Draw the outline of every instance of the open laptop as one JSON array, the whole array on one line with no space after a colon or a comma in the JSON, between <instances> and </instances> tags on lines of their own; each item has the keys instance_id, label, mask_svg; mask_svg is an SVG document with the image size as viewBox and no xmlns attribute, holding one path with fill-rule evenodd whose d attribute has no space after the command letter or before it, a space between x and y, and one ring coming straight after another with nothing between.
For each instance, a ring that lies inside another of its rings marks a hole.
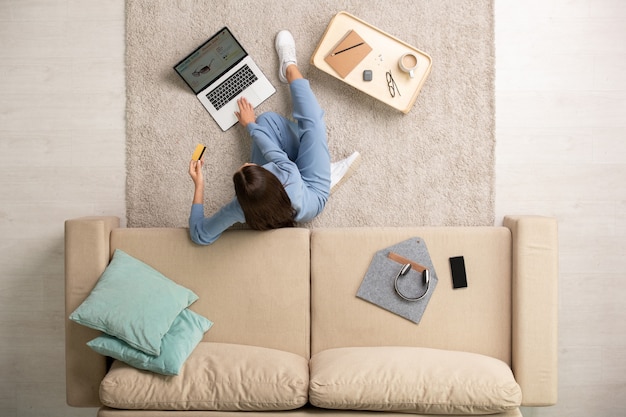
<instances>
[{"instance_id":1,"label":"open laptop","mask_svg":"<svg viewBox=\"0 0 626 417\"><path fill-rule=\"evenodd\" d=\"M234 112L238 111L237 98L244 95L255 108L277 91L226 26L224 27L184 59L174 66L174 70L179 74L192 90L223 131L225 131L238 122Z\"/></svg>"}]
</instances>

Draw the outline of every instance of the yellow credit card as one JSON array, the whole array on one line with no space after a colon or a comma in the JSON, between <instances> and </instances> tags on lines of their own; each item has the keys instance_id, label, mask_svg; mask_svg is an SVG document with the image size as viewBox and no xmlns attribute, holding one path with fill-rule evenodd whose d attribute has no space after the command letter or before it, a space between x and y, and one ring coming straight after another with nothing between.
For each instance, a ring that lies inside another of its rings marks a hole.
<instances>
[{"instance_id":1,"label":"yellow credit card","mask_svg":"<svg viewBox=\"0 0 626 417\"><path fill-rule=\"evenodd\" d=\"M204 145L200 144L198 144L194 151L193 156L192 154L192 159L197 161L201 159L203 155L206 148Z\"/></svg>"}]
</instances>

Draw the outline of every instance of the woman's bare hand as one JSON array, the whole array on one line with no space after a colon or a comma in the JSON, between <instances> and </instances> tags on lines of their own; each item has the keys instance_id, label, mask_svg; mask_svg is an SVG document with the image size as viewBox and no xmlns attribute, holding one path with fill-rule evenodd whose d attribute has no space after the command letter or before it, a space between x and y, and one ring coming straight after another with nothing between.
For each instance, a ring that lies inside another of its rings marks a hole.
<instances>
[{"instance_id":1,"label":"woman's bare hand","mask_svg":"<svg viewBox=\"0 0 626 417\"><path fill-rule=\"evenodd\" d=\"M250 123L254 123L256 120L254 109L250 102L244 97L240 97L237 101L239 107L239 111L235 111L235 114L240 124L245 127Z\"/></svg>"},{"instance_id":2,"label":"woman's bare hand","mask_svg":"<svg viewBox=\"0 0 626 417\"><path fill-rule=\"evenodd\" d=\"M203 160L191 160L189 167L189 173L193 181L196 186L201 186L204 184L202 168L203 164Z\"/></svg>"}]
</instances>

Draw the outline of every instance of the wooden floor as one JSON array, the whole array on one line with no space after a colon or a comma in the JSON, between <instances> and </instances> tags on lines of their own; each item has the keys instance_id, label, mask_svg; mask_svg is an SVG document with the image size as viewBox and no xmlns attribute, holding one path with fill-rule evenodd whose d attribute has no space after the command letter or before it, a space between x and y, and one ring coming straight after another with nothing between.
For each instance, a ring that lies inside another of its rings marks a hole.
<instances>
[{"instance_id":1,"label":"wooden floor","mask_svg":"<svg viewBox=\"0 0 626 417\"><path fill-rule=\"evenodd\" d=\"M560 223L560 399L556 407L522 410L525 416L609 417L626 415L626 186L626 2L621 0L546 0L516 1L496 0L497 191L496 196L497 224L505 214L538 214L556 216ZM94 409L71 409L64 404L63 313L63 221L71 217L102 214L125 215L124 80L124 1L34 0L0 0L0 370L0 416L95 416Z\"/></svg>"}]
</instances>

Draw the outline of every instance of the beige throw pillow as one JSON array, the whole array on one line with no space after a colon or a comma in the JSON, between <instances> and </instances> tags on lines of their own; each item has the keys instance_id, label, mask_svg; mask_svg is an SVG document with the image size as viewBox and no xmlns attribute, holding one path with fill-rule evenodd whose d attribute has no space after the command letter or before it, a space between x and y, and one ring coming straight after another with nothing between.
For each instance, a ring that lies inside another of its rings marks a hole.
<instances>
[{"instance_id":1,"label":"beige throw pillow","mask_svg":"<svg viewBox=\"0 0 626 417\"><path fill-rule=\"evenodd\" d=\"M101 383L100 396L102 403L108 407L122 409L173 410L265 411L270 410L286 410L298 408L306 404L308 392L308 361L299 355L274 349L242 345L204 342L199 344L189 357L177 376L166 376L136 369L116 360Z\"/></svg>"},{"instance_id":2,"label":"beige throw pillow","mask_svg":"<svg viewBox=\"0 0 626 417\"><path fill-rule=\"evenodd\" d=\"M519 407L522 399L521 389L516 382L510 369L504 362L487 356L472 353L412 347L357 347L330 349L314 355L310 362L309 401L314 405L321 408L379 411L390 411L429 414L491 414L505 411Z\"/></svg>"}]
</instances>

